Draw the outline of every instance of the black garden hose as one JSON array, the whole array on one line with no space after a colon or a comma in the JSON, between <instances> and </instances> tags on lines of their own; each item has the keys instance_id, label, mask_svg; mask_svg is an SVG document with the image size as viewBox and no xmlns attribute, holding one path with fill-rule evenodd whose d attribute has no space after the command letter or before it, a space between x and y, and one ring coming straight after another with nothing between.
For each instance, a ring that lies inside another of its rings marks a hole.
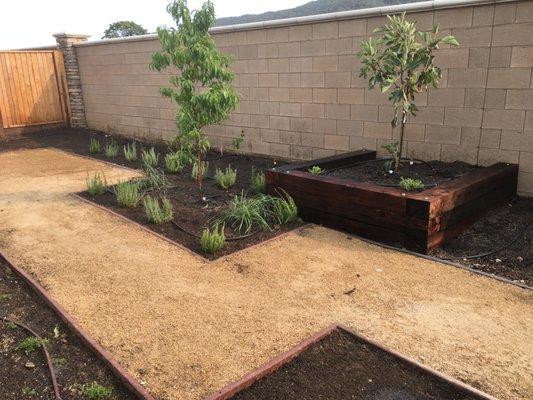
<instances>
[{"instance_id":1,"label":"black garden hose","mask_svg":"<svg viewBox=\"0 0 533 400\"><path fill-rule=\"evenodd\" d=\"M178 228L180 230L189 235L198 239L202 237L190 231L183 227L174 220L171 220L172 224ZM237 236L226 238L226 241L236 241L248 238L256 234L259 231L253 231L251 233L239 236Z\"/></svg>"},{"instance_id":2,"label":"black garden hose","mask_svg":"<svg viewBox=\"0 0 533 400\"><path fill-rule=\"evenodd\" d=\"M55 369L53 365L52 360L49 353L43 340L37 333L27 326L19 322L10 319L6 317L2 317L1 320L5 323L10 323L14 324L23 329L31 333L35 337L37 338L40 343L47 362L48 367L53 387L55 400L62 400L61 397L57 380Z\"/></svg>"}]
</instances>

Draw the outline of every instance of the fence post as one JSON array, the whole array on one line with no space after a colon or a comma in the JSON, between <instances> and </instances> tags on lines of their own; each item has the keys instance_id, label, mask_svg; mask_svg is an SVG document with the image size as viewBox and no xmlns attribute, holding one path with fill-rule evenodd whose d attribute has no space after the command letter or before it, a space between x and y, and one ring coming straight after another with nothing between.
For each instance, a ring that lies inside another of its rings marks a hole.
<instances>
[{"instance_id":1,"label":"fence post","mask_svg":"<svg viewBox=\"0 0 533 400\"><path fill-rule=\"evenodd\" d=\"M87 41L90 35L86 35L62 33L53 34L55 38L59 49L63 54L70 104L72 127L87 127L80 75L79 70L79 66L75 47L72 46L76 43Z\"/></svg>"}]
</instances>

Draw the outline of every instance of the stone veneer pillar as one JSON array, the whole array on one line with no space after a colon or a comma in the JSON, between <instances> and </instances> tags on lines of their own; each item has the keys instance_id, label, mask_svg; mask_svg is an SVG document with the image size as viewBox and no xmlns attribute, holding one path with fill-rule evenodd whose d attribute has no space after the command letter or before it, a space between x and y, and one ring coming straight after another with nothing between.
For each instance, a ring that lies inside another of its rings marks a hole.
<instances>
[{"instance_id":1,"label":"stone veneer pillar","mask_svg":"<svg viewBox=\"0 0 533 400\"><path fill-rule=\"evenodd\" d=\"M72 127L87 127L80 75L76 51L72 44L86 41L90 35L86 35L62 33L53 34L55 38L59 49L63 54L70 104L72 120Z\"/></svg>"}]
</instances>

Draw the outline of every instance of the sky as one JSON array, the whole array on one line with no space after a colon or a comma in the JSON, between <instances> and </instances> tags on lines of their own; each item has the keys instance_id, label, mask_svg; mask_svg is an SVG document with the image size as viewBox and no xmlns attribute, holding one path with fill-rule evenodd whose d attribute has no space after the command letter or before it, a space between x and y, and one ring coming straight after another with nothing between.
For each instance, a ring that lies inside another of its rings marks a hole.
<instances>
[{"instance_id":1,"label":"sky","mask_svg":"<svg viewBox=\"0 0 533 400\"><path fill-rule=\"evenodd\" d=\"M171 25L172 21L166 11L167 0L8 0L0 0L0 15L2 16L0 26L0 50L51 45L55 44L53 33L62 32L91 35L90 41L100 39L110 23L122 20L131 20L140 24L150 32L154 32L158 25ZM307 3L309 0L212 0L215 5L217 17L237 16L244 14L253 14L290 8ZM188 4L191 9L199 8L204 0L189 0Z\"/></svg>"}]
</instances>

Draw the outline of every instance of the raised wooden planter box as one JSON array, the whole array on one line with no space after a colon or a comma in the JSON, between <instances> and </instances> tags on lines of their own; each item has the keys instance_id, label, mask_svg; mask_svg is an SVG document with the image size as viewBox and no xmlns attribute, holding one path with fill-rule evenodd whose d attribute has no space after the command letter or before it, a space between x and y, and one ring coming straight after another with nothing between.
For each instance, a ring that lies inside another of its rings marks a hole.
<instances>
[{"instance_id":1,"label":"raised wooden planter box","mask_svg":"<svg viewBox=\"0 0 533 400\"><path fill-rule=\"evenodd\" d=\"M280 187L292 196L299 208L300 215L305 220L348 231L379 242L401 246L407 249L426 254L450 239L458 235L479 218L482 213L506 201L516 194L517 186L518 166L514 164L499 163L473 171L460 178L417 193L404 191L398 188L383 187L375 184L360 182L334 177L310 174L307 170L316 165L326 170L334 168L347 167L356 163L376 158L376 152L361 150L335 156L274 168L266 171L267 189L272 195Z\"/></svg>"}]
</instances>

